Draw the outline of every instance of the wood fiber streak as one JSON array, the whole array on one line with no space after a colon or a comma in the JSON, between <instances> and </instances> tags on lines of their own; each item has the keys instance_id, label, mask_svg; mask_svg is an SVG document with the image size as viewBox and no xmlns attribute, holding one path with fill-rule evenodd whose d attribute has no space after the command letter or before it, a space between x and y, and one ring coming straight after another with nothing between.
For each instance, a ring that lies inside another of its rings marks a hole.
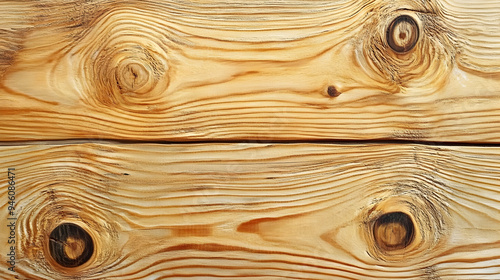
<instances>
[{"instance_id":1,"label":"wood fiber streak","mask_svg":"<svg viewBox=\"0 0 500 280\"><path fill-rule=\"evenodd\" d=\"M463 36L462 40L468 43L462 44L464 56L460 57L459 61L467 68L481 72L485 75L489 75L499 77L500 71L500 39L497 35L500 31L500 26L498 23L500 20L500 15L498 12L500 5L499 1L486 0L475 1L471 3L465 0L454 0L452 1L445 0L437 2L447 25L453 31ZM472 8L474 12L469 12Z\"/></svg>"},{"instance_id":2,"label":"wood fiber streak","mask_svg":"<svg viewBox=\"0 0 500 280\"><path fill-rule=\"evenodd\" d=\"M17 258L16 275L23 279L358 279L496 279L500 273L500 187L497 179L500 175L500 149L488 147L434 147L422 145L276 145L254 144L132 145L77 144L73 145L40 145L0 147L0 170L16 167L17 205ZM56 265L47 253L47 235L61 223L73 223L86 230L94 240L95 254L88 263L76 268L64 268ZM415 235L404 249L385 250L374 243L371 227L381 214L402 212L413 222ZM0 279L12 279L4 261L0 265ZM0 190L1 209L6 209L6 187ZM0 221L6 221L6 211L0 211ZM6 176L1 176L0 185L7 185ZM0 240L7 240L6 232L1 230ZM0 252L7 252L6 244L1 242Z\"/></svg>"},{"instance_id":3,"label":"wood fiber streak","mask_svg":"<svg viewBox=\"0 0 500 280\"><path fill-rule=\"evenodd\" d=\"M500 132L495 120L500 117L500 40L499 25L500 5L495 1L436 0L432 1L353 0L329 1L285 0L179 1L175 0L139 1L81 1L43 0L39 1L1 1L0 6L0 120L2 126L0 141L72 139L117 139L155 141L233 140L390 139L472 142L498 142ZM386 40L386 30L394 19L402 15L410 16L417 23L420 36L414 47L403 54L392 51Z\"/></svg>"}]
</instances>

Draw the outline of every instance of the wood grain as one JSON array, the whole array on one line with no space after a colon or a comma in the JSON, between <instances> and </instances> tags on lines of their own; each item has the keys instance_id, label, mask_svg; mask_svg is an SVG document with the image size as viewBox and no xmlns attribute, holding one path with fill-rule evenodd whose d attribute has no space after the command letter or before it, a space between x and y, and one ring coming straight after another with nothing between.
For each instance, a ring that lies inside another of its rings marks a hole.
<instances>
[{"instance_id":1,"label":"wood grain","mask_svg":"<svg viewBox=\"0 0 500 280\"><path fill-rule=\"evenodd\" d=\"M7 191L6 168L16 168L17 258L16 275L21 279L318 279L496 279L500 274L500 189L498 181L500 174L500 149L490 147L403 145L236 144L146 145L82 144L62 145L0 146L0 176L1 226L5 228ZM76 224L90 234L95 245L95 253L86 264L69 268L58 265L48 252L48 237L57 226L64 223ZM411 238L402 242L406 223L414 224L414 232ZM0 279L12 279L4 261L0 265ZM7 232L2 230L0 253L7 252Z\"/></svg>"},{"instance_id":2,"label":"wood grain","mask_svg":"<svg viewBox=\"0 0 500 280\"><path fill-rule=\"evenodd\" d=\"M364 0L354 1L257 0L169 1L82 1L1 1L0 6L0 119L2 125L1 141L46 139L119 139L153 141L231 140L396 139L431 141L498 142L500 134L496 121L500 115L500 36L498 30L500 7L496 1L469 1L451 0L417 1ZM419 36L415 46L403 54L393 51L386 40L387 28L400 15L412 17L418 26Z\"/></svg>"}]
</instances>

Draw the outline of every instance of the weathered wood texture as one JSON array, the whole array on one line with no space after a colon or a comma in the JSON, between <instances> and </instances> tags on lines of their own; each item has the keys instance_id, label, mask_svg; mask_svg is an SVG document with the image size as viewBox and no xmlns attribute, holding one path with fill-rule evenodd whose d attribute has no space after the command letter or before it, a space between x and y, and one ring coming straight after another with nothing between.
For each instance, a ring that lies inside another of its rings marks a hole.
<instances>
[{"instance_id":1,"label":"weathered wood texture","mask_svg":"<svg viewBox=\"0 0 500 280\"><path fill-rule=\"evenodd\" d=\"M453 147L437 147L421 145L277 145L255 144L131 145L79 144L75 145L40 145L0 147L0 170L16 167L18 255L17 274L22 279L112 279L424 279L498 279L500 272L500 186L500 148L459 146ZM87 264L73 269L57 266L47 251L49 233L61 223L74 223L86 230L94 240L96 253ZM371 229L382 214L400 212L409 216L414 226L413 240L402 249L386 250L374 242L374 234L390 245L401 230L393 227L393 234L384 235L384 228L376 231ZM1 262L0 279L9 279L6 263ZM1 230L0 252L5 252L6 231ZM0 192L1 209L5 209L6 191L3 187ZM6 221L6 211L0 211L0 221ZM6 176L0 176L0 186L6 185Z\"/></svg>"},{"instance_id":2,"label":"weathered wood texture","mask_svg":"<svg viewBox=\"0 0 500 280\"><path fill-rule=\"evenodd\" d=\"M0 141L43 139L89 138L142 140L287 139L401 139L443 141L499 142L500 132L497 122L500 116L500 5L497 0L483 1L441 0L425 1L360 0L356 1L261 0L161 1L83 1L42 0L38 1L0 1L0 121L2 128ZM415 19L420 35L414 48L403 54L394 52L386 40L386 33L392 21L402 14Z\"/></svg>"}]
</instances>

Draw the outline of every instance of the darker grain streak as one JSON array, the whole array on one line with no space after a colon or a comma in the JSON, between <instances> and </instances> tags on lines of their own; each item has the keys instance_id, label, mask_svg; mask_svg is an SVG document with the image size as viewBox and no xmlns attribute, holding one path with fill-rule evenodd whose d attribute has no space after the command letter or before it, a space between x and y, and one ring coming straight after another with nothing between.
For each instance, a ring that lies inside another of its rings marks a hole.
<instances>
[{"instance_id":1,"label":"darker grain streak","mask_svg":"<svg viewBox=\"0 0 500 280\"><path fill-rule=\"evenodd\" d=\"M260 229L260 225L266 223L266 224L270 224L284 219L297 218L307 215L307 213L301 213L299 214L289 215L280 217L270 218L264 218L254 219L243 223L238 226L237 230L238 232L249 233L259 234Z\"/></svg>"},{"instance_id":2,"label":"darker grain streak","mask_svg":"<svg viewBox=\"0 0 500 280\"><path fill-rule=\"evenodd\" d=\"M240 224L237 229L238 232L251 233L258 233L259 231L259 225L260 223L274 220L271 218L264 218L260 219L257 219L251 220L247 222Z\"/></svg>"},{"instance_id":3,"label":"darker grain streak","mask_svg":"<svg viewBox=\"0 0 500 280\"><path fill-rule=\"evenodd\" d=\"M190 236L205 237L213 235L213 230L212 226L208 225L192 225L194 226L189 226L177 227L171 228L172 232L172 235L176 237L188 237Z\"/></svg>"}]
</instances>

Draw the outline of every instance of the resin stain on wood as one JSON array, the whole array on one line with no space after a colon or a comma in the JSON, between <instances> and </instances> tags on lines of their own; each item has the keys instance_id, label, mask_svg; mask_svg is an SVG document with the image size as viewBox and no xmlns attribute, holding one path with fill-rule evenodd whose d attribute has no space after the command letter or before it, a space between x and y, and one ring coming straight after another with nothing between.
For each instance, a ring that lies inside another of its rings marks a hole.
<instances>
[{"instance_id":1,"label":"resin stain on wood","mask_svg":"<svg viewBox=\"0 0 500 280\"><path fill-rule=\"evenodd\" d=\"M17 256L16 275L21 279L146 279L212 278L245 279L418 279L496 279L500 273L500 217L500 190L497 178L500 174L500 149L495 147L407 145L231 144L120 145L112 144L55 144L0 147L0 169L15 167L17 191ZM11 279L5 262L0 263L0 279ZM0 192L0 201L8 201L3 188ZM8 252L7 244L0 243L0 252ZM7 240L7 232L0 231L0 240ZM0 220L6 220L6 211L0 211ZM7 178L1 177L0 184L5 186Z\"/></svg>"},{"instance_id":2,"label":"resin stain on wood","mask_svg":"<svg viewBox=\"0 0 500 280\"><path fill-rule=\"evenodd\" d=\"M3 1L0 5L0 79L2 141L45 139L118 139L152 141L234 140L393 139L462 142L498 142L500 132L494 120L500 116L500 39L498 27L500 8L495 1L464 2L448 0L422 1L375 0L371 1L239 1L62 1Z\"/></svg>"}]
</instances>

